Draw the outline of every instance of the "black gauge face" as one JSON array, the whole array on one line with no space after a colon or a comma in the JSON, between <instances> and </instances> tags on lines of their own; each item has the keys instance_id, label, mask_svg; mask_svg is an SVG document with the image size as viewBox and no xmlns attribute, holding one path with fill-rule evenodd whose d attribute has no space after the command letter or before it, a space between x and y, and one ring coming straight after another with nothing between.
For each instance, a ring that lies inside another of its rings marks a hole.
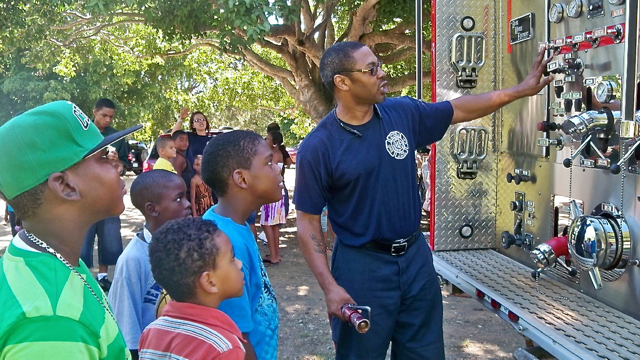
<instances>
[{"instance_id":1,"label":"black gauge face","mask_svg":"<svg viewBox=\"0 0 640 360\"><path fill-rule=\"evenodd\" d=\"M549 13L549 21L550 21L554 23L558 23L562 20L564 13L564 7L561 3L556 3L551 6Z\"/></svg>"}]
</instances>

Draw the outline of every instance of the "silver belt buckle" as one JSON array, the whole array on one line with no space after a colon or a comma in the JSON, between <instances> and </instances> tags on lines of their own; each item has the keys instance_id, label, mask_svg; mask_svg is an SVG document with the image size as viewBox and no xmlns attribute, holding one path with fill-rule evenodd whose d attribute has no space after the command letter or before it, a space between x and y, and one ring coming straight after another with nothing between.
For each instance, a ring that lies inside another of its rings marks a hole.
<instances>
[{"instance_id":1,"label":"silver belt buckle","mask_svg":"<svg viewBox=\"0 0 640 360\"><path fill-rule=\"evenodd\" d=\"M401 242L392 243L391 248L391 255L394 256L403 255L406 251L408 247L408 244L406 240L400 240Z\"/></svg>"}]
</instances>

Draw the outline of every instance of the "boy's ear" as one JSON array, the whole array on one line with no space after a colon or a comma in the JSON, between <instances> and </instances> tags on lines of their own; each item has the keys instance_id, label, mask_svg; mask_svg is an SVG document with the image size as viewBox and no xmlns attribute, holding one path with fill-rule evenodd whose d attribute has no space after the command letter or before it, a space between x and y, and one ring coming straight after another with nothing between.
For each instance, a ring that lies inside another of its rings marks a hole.
<instances>
[{"instance_id":1,"label":"boy's ear","mask_svg":"<svg viewBox=\"0 0 640 360\"><path fill-rule=\"evenodd\" d=\"M242 169L237 169L233 172L232 176L232 180L235 184L235 185L245 189L249 186L248 185L247 177L244 170Z\"/></svg>"},{"instance_id":2,"label":"boy's ear","mask_svg":"<svg viewBox=\"0 0 640 360\"><path fill-rule=\"evenodd\" d=\"M155 217L159 215L157 207L157 205L151 202L147 202L145 205L145 209L147 213L148 214Z\"/></svg>"},{"instance_id":3,"label":"boy's ear","mask_svg":"<svg viewBox=\"0 0 640 360\"><path fill-rule=\"evenodd\" d=\"M48 186L52 191L62 198L67 200L74 201L80 200L81 196L79 191L77 187L70 178L67 173L63 172L58 172L50 175L47 180Z\"/></svg>"},{"instance_id":4,"label":"boy's ear","mask_svg":"<svg viewBox=\"0 0 640 360\"><path fill-rule=\"evenodd\" d=\"M202 273L201 273L199 278L198 279L198 286L205 292L210 294L214 294L218 292L217 283L211 271L206 271Z\"/></svg>"}]
</instances>

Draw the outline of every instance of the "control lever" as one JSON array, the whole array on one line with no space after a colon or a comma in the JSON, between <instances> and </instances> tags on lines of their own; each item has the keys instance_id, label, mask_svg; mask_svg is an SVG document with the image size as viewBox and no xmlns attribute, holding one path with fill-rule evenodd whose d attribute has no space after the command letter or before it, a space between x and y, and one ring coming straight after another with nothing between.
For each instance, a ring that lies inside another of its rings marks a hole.
<instances>
[{"instance_id":1,"label":"control lever","mask_svg":"<svg viewBox=\"0 0 640 360\"><path fill-rule=\"evenodd\" d=\"M564 107L565 113L570 113L572 109L573 105L573 101L570 99L565 99L564 102Z\"/></svg>"},{"instance_id":2,"label":"control lever","mask_svg":"<svg viewBox=\"0 0 640 360\"><path fill-rule=\"evenodd\" d=\"M574 102L574 108L576 112L578 112L582 111L582 100L580 99L575 99Z\"/></svg>"},{"instance_id":3,"label":"control lever","mask_svg":"<svg viewBox=\"0 0 640 360\"><path fill-rule=\"evenodd\" d=\"M586 111L590 111L593 110L593 91L592 87L587 87L586 89L586 93L585 98L586 102L585 103Z\"/></svg>"},{"instance_id":4,"label":"control lever","mask_svg":"<svg viewBox=\"0 0 640 360\"><path fill-rule=\"evenodd\" d=\"M562 96L563 91L564 93L564 86L560 86L562 85L558 86L554 86L554 90L555 92L556 98L560 99Z\"/></svg>"},{"instance_id":5,"label":"control lever","mask_svg":"<svg viewBox=\"0 0 640 360\"><path fill-rule=\"evenodd\" d=\"M590 134L583 140L581 144L575 152L570 158L565 158L563 161L563 165L566 169L567 168L571 167L573 161L588 144L590 144L592 138L592 134Z\"/></svg>"},{"instance_id":6,"label":"control lever","mask_svg":"<svg viewBox=\"0 0 640 360\"><path fill-rule=\"evenodd\" d=\"M540 121L542 122L538 122L536 127L538 131L544 132L551 131L556 131L561 129L562 128L561 124L556 123L547 121Z\"/></svg>"},{"instance_id":7,"label":"control lever","mask_svg":"<svg viewBox=\"0 0 640 360\"><path fill-rule=\"evenodd\" d=\"M633 154L634 156L635 151L640 145L640 137L639 137L635 139L635 143L629 150L618 162L619 163L612 164L610 168L610 172L615 175L619 174L621 171L621 167Z\"/></svg>"}]
</instances>

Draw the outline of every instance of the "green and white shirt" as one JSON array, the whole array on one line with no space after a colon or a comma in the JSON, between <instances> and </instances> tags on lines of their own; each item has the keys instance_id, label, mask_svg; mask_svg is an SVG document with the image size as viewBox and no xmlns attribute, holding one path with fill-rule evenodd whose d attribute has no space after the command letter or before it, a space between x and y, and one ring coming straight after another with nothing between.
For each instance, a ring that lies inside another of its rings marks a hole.
<instances>
[{"instance_id":1,"label":"green and white shirt","mask_svg":"<svg viewBox=\"0 0 640 360\"><path fill-rule=\"evenodd\" d=\"M50 254L27 250L25 245L17 235L0 261L0 360L11 359L131 359L122 335L116 323L78 277L58 259ZM80 265L75 268L86 280L105 305L109 306L105 295L84 263L80 260Z\"/></svg>"}]
</instances>

